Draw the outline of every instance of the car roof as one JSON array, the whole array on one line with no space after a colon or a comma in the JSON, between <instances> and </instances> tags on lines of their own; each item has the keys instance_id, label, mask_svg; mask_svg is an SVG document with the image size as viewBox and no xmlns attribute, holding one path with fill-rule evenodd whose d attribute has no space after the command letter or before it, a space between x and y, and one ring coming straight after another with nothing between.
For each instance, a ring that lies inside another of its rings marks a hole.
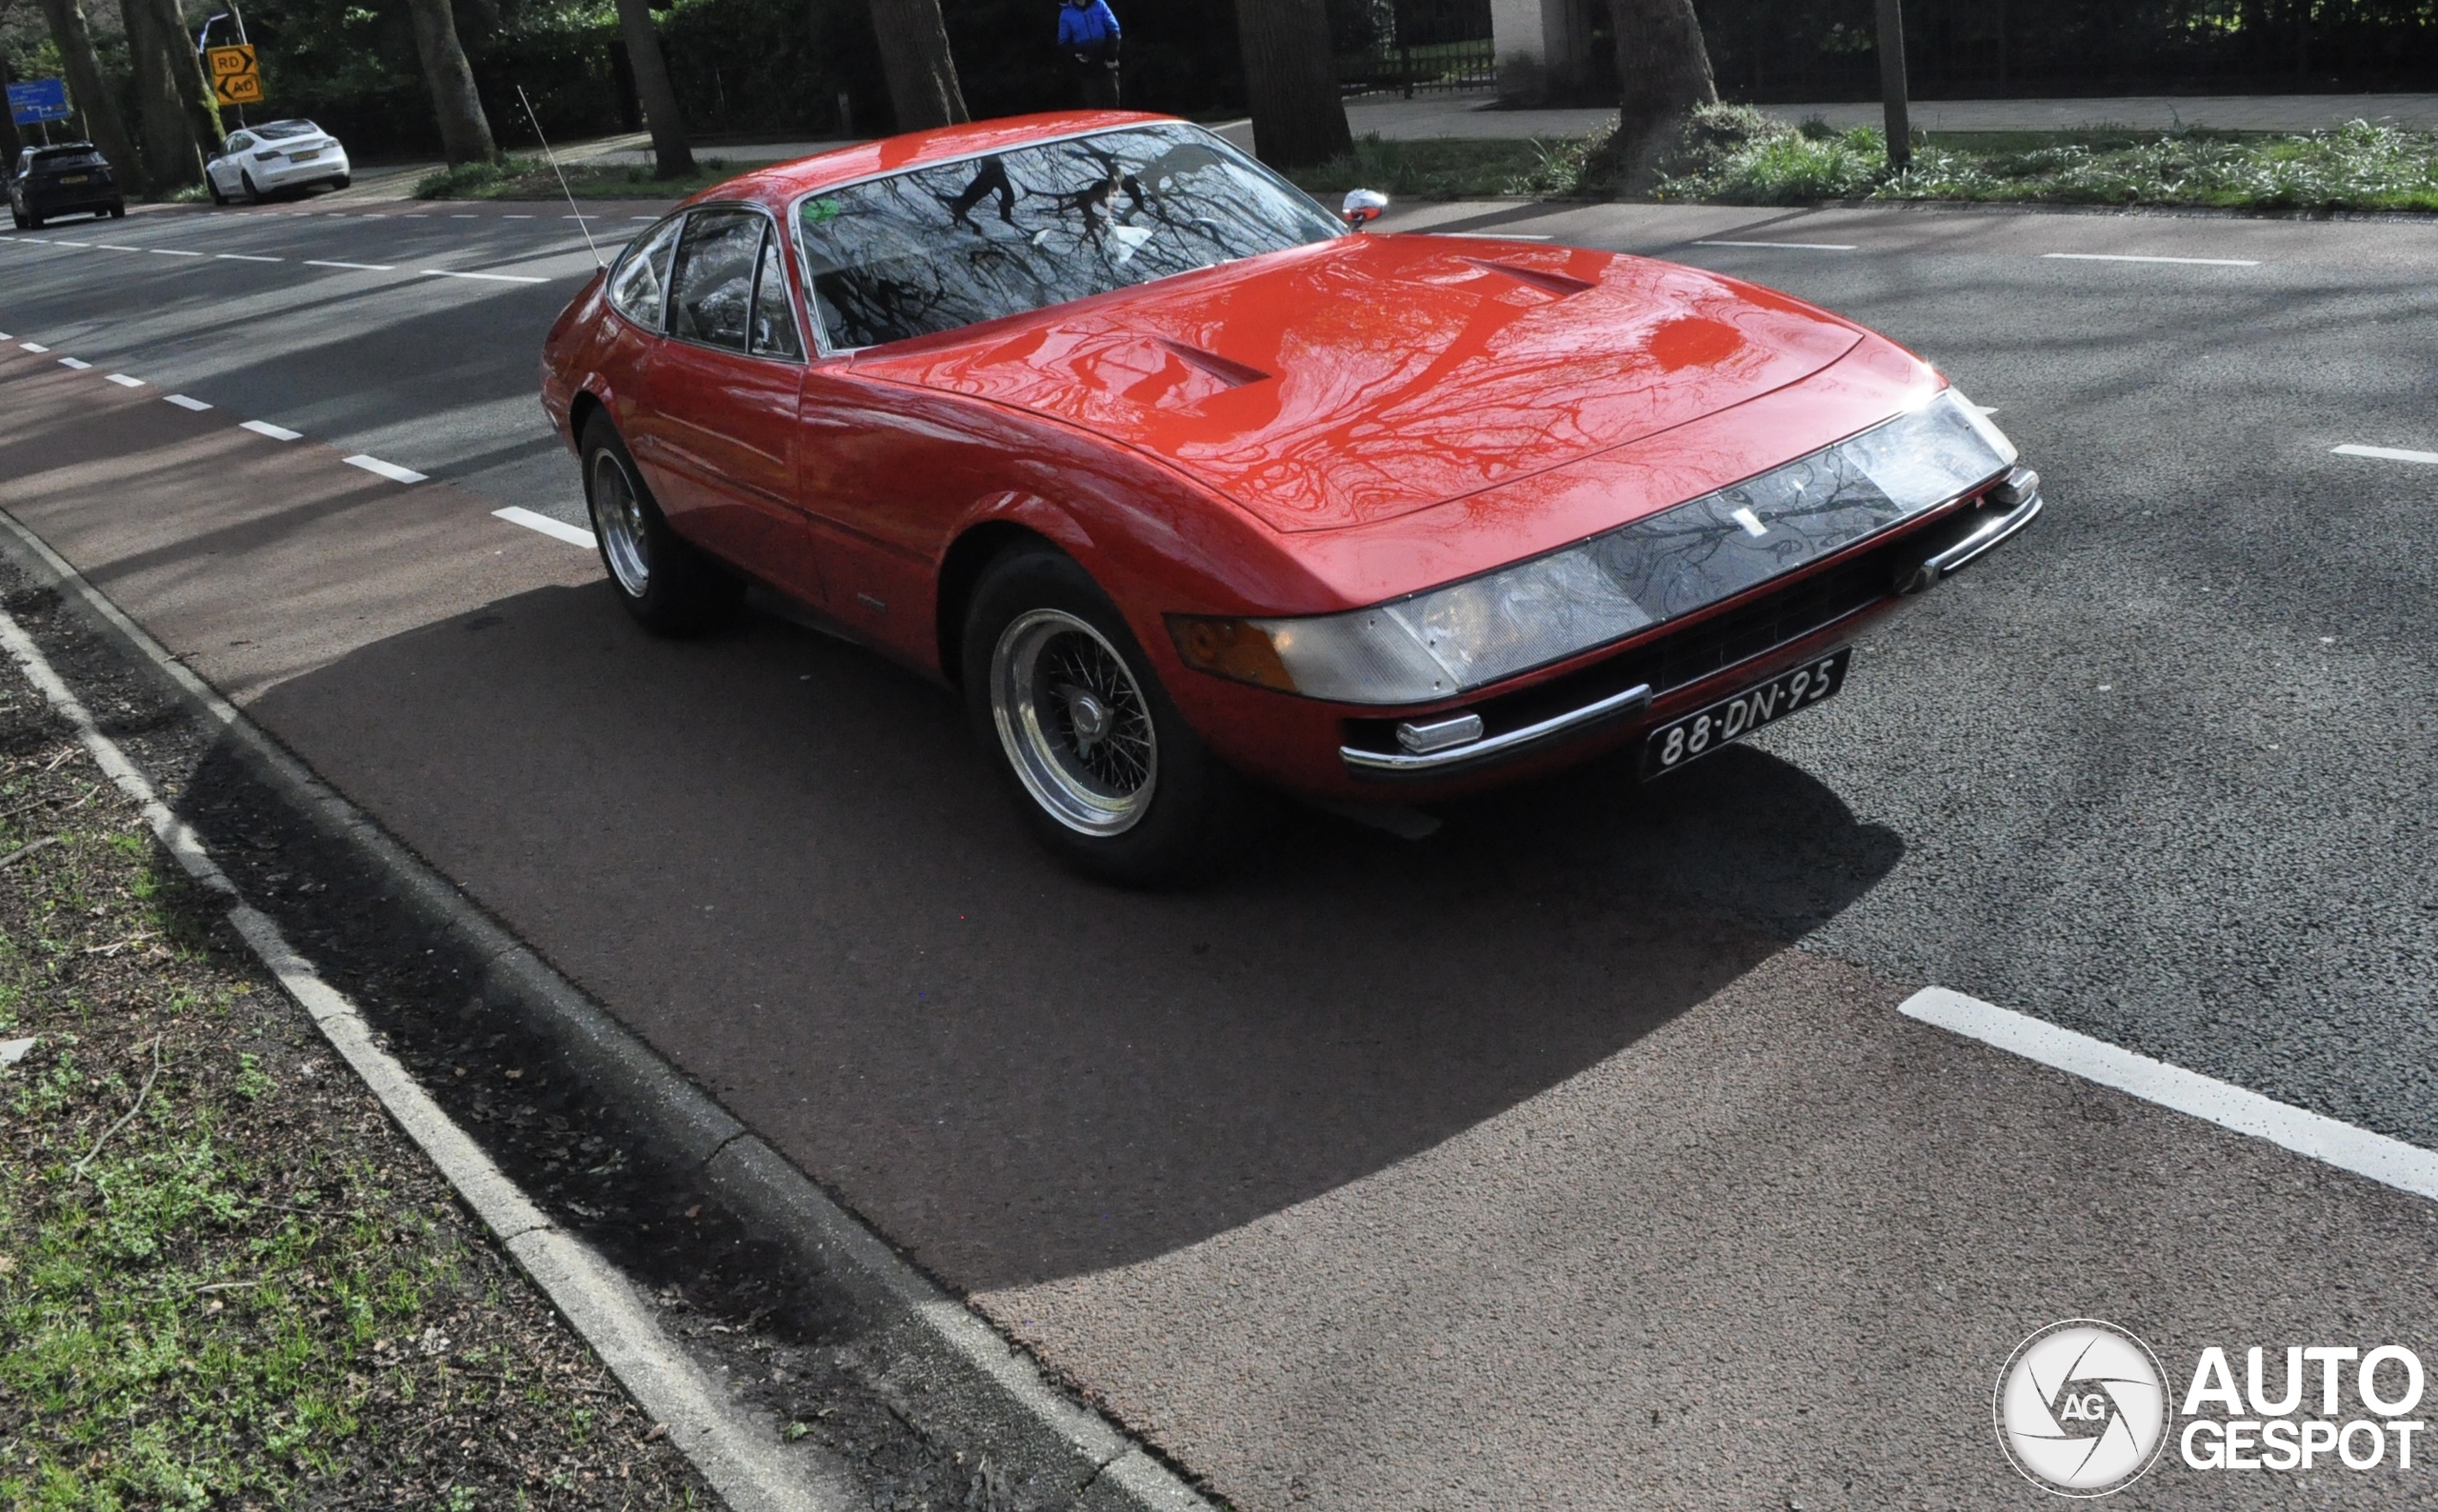
<instances>
[{"instance_id":1,"label":"car roof","mask_svg":"<svg viewBox=\"0 0 2438 1512\"><path fill-rule=\"evenodd\" d=\"M91 142L70 142L45 145L41 144L29 145L28 149L37 157L80 152L95 152L99 150Z\"/></svg>"},{"instance_id":2,"label":"car roof","mask_svg":"<svg viewBox=\"0 0 2438 1512\"><path fill-rule=\"evenodd\" d=\"M1105 110L1072 110L1031 114L940 128L861 143L749 171L689 197L686 204L746 198L776 207L804 193L854 181L1092 131L1152 123L1179 121L1178 117L1152 113Z\"/></svg>"}]
</instances>

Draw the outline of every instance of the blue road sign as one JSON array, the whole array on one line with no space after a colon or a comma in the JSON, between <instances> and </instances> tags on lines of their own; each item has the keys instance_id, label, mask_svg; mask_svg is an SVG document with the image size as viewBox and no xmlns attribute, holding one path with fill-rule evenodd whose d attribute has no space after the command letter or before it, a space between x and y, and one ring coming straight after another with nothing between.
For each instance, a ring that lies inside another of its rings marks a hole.
<instances>
[{"instance_id":1,"label":"blue road sign","mask_svg":"<svg viewBox=\"0 0 2438 1512\"><path fill-rule=\"evenodd\" d=\"M12 120L19 125L30 125L68 118L71 115L63 80L55 78L10 84L6 89Z\"/></svg>"}]
</instances>

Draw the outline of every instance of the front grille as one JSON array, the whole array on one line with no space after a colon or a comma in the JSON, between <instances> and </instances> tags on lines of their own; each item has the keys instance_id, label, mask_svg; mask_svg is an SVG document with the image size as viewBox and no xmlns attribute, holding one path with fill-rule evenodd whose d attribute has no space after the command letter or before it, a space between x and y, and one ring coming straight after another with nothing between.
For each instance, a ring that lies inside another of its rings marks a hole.
<instances>
[{"instance_id":1,"label":"front grille","mask_svg":"<svg viewBox=\"0 0 2438 1512\"><path fill-rule=\"evenodd\" d=\"M1982 523L1979 510L1957 510L1858 551L1794 581L1749 593L1735 607L1677 628L1665 628L1633 642L1611 657L1529 688L1465 706L1483 718L1486 736L1496 736L1572 711L1647 683L1659 696L1787 645L1895 595L1897 584L1924 560ZM1396 718L1349 720L1347 745L1365 749L1394 753Z\"/></svg>"}]
</instances>

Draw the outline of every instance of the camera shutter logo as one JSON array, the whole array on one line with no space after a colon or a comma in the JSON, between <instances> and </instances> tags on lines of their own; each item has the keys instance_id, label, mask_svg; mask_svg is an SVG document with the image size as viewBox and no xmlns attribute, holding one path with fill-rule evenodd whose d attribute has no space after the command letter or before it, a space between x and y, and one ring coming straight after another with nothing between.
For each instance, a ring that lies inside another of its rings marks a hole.
<instances>
[{"instance_id":1,"label":"camera shutter logo","mask_svg":"<svg viewBox=\"0 0 2438 1512\"><path fill-rule=\"evenodd\" d=\"M2132 1483L2155 1464L2166 1447L2168 1406L2163 1370L2148 1345L2130 1333L2099 1320L2076 1319L2051 1323L2019 1343L2000 1374L1992 1407L1998 1438L2010 1462L2032 1482L2063 1496L2102 1497Z\"/></svg>"}]
</instances>

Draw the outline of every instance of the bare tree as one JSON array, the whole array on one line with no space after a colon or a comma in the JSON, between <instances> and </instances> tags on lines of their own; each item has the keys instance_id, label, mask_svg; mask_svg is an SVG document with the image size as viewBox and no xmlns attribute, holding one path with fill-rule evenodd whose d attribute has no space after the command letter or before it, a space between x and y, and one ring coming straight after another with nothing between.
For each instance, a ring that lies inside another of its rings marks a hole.
<instances>
[{"instance_id":1,"label":"bare tree","mask_svg":"<svg viewBox=\"0 0 2438 1512\"><path fill-rule=\"evenodd\" d=\"M148 0L161 35L167 40L168 63L171 78L191 132L205 158L216 153L223 136L216 95L204 70L202 55L188 41L185 19L176 0Z\"/></svg>"},{"instance_id":2,"label":"bare tree","mask_svg":"<svg viewBox=\"0 0 2438 1512\"><path fill-rule=\"evenodd\" d=\"M96 60L81 0L41 0L42 9L54 43L60 52L72 100L85 122L84 129L118 171L140 183L142 169Z\"/></svg>"},{"instance_id":3,"label":"bare tree","mask_svg":"<svg viewBox=\"0 0 2438 1512\"><path fill-rule=\"evenodd\" d=\"M656 175L663 178L678 177L693 172L694 163L648 0L617 0L617 9L640 103L653 145Z\"/></svg>"},{"instance_id":4,"label":"bare tree","mask_svg":"<svg viewBox=\"0 0 2438 1512\"><path fill-rule=\"evenodd\" d=\"M409 0L417 49L431 96L446 159L450 165L493 161L499 154L470 69L457 32L450 0Z\"/></svg>"},{"instance_id":5,"label":"bare tree","mask_svg":"<svg viewBox=\"0 0 2438 1512\"><path fill-rule=\"evenodd\" d=\"M1256 153L1265 163L1280 169L1311 166L1352 152L1352 140L1338 89L1325 0L1237 0L1235 9L1249 97Z\"/></svg>"},{"instance_id":6,"label":"bare tree","mask_svg":"<svg viewBox=\"0 0 2438 1512\"><path fill-rule=\"evenodd\" d=\"M22 149L22 144L13 121L13 112L0 110L0 177L13 169L14 163ZM5 93L5 88L11 80L5 54L0 54L0 93ZM0 15L5 15L5 8L0 8Z\"/></svg>"},{"instance_id":7,"label":"bare tree","mask_svg":"<svg viewBox=\"0 0 2438 1512\"><path fill-rule=\"evenodd\" d=\"M898 130L914 130L960 123L969 119L938 0L870 0L870 10Z\"/></svg>"},{"instance_id":8,"label":"bare tree","mask_svg":"<svg viewBox=\"0 0 2438 1512\"><path fill-rule=\"evenodd\" d=\"M165 35L161 18L150 0L121 0L121 12L131 62L148 190L155 195L202 181L202 160L186 117L174 78L176 61L184 49L183 34Z\"/></svg>"},{"instance_id":9,"label":"bare tree","mask_svg":"<svg viewBox=\"0 0 2438 1512\"><path fill-rule=\"evenodd\" d=\"M1689 110L1717 99L1713 74L1692 0L1610 0L1621 93L1617 147L1628 190L1649 188Z\"/></svg>"}]
</instances>

